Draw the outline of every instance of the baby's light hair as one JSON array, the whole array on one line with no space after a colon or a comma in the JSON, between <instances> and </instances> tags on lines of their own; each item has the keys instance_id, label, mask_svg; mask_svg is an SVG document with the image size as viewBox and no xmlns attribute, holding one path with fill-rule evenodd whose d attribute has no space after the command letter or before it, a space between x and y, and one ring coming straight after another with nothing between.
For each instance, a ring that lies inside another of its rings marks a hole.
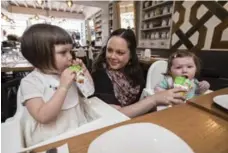
<instances>
[{"instance_id":1,"label":"baby's light hair","mask_svg":"<svg viewBox=\"0 0 228 153\"><path fill-rule=\"evenodd\" d=\"M193 53L189 51L177 51L172 54L170 56L168 60L168 62L167 73L165 74L170 75L171 75L171 71L172 63L175 58L191 57L192 57L194 62L196 66L196 74L199 75L200 71L200 59Z\"/></svg>"}]
</instances>

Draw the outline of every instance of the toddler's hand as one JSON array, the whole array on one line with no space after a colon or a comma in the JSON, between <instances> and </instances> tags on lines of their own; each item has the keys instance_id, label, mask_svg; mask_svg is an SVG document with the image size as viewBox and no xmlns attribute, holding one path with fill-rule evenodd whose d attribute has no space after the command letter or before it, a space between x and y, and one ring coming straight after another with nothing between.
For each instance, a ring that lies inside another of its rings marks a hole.
<instances>
[{"instance_id":1,"label":"toddler's hand","mask_svg":"<svg viewBox=\"0 0 228 153\"><path fill-rule=\"evenodd\" d=\"M69 89L72 83L76 78L76 76L75 72L71 70L68 68L64 70L61 75L60 82L60 86L63 86L67 88L68 89Z\"/></svg>"},{"instance_id":2,"label":"toddler's hand","mask_svg":"<svg viewBox=\"0 0 228 153\"><path fill-rule=\"evenodd\" d=\"M82 67L84 74L87 70L87 69L85 65L81 59L77 58L75 59L77 60L73 60L73 65L80 65Z\"/></svg>"},{"instance_id":3,"label":"toddler's hand","mask_svg":"<svg viewBox=\"0 0 228 153\"><path fill-rule=\"evenodd\" d=\"M199 92L202 93L206 92L210 87L210 84L206 81L203 81L199 82Z\"/></svg>"}]
</instances>

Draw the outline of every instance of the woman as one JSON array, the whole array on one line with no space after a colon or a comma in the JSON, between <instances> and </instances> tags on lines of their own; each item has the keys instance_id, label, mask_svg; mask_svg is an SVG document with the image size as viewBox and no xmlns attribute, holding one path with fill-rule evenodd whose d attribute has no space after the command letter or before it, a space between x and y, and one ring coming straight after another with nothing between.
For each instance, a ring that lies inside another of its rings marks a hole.
<instances>
[{"instance_id":1,"label":"woman","mask_svg":"<svg viewBox=\"0 0 228 153\"><path fill-rule=\"evenodd\" d=\"M95 88L95 95L121 112L130 117L135 117L146 113L158 105L165 105L183 103L182 97L183 98L179 92L184 90L182 89L173 89L157 93L142 100L138 101L142 91L144 87L144 83L143 74L140 68L136 52L136 39L133 31L129 29L118 29L112 33L103 49L101 53L98 57L93 66L92 76L94 80Z\"/></svg>"}]
</instances>

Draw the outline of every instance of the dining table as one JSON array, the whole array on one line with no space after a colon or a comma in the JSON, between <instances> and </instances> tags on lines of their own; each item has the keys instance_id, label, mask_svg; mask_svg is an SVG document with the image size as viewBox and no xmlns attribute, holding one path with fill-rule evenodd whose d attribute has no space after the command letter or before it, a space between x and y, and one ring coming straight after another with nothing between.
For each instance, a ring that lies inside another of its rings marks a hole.
<instances>
[{"instance_id":1,"label":"dining table","mask_svg":"<svg viewBox=\"0 0 228 153\"><path fill-rule=\"evenodd\" d=\"M70 153L87 153L90 145L96 138L108 131L118 127L135 123L150 123L158 125L163 127L167 129L175 134L187 143L192 150L196 153L228 153L228 121L223 117L217 113L214 113L213 110L208 111L206 108L197 106L195 103L211 103L214 96L227 93L227 88L221 90L215 91L209 94L206 94L199 97L195 98L189 102L174 106L164 110L140 116L127 121L122 122L117 124L93 131L84 134L69 138L40 147L34 149L33 152L39 152L43 151L60 146L64 144L67 144ZM138 132L143 132L142 130Z\"/></svg>"},{"instance_id":2,"label":"dining table","mask_svg":"<svg viewBox=\"0 0 228 153\"><path fill-rule=\"evenodd\" d=\"M218 116L223 118L228 121L228 110L227 110L224 108L223 108L215 103L214 102L213 100L216 96L223 95L227 94L228 96L228 87L214 92L208 93L210 94L203 95L193 98L189 100L190 104L191 104L204 110L214 114ZM227 98L227 102L228 104L228 100Z\"/></svg>"},{"instance_id":3,"label":"dining table","mask_svg":"<svg viewBox=\"0 0 228 153\"><path fill-rule=\"evenodd\" d=\"M23 59L24 60L11 61L13 60L9 61L8 61L3 62L2 60L1 67L1 72L19 72L28 71L32 71L34 68L27 60Z\"/></svg>"},{"instance_id":4,"label":"dining table","mask_svg":"<svg viewBox=\"0 0 228 153\"><path fill-rule=\"evenodd\" d=\"M20 72L27 71L31 71L35 68L34 67L30 65L25 65L27 66L1 66L1 72Z\"/></svg>"}]
</instances>

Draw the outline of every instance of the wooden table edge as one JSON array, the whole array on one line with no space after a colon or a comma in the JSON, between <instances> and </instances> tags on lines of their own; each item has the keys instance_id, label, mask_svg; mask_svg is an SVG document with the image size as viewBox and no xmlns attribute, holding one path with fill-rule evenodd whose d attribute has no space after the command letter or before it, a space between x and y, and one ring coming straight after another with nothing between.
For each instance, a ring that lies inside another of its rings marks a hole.
<instances>
[{"instance_id":1,"label":"wooden table edge","mask_svg":"<svg viewBox=\"0 0 228 153\"><path fill-rule=\"evenodd\" d=\"M200 105L197 105L197 104L190 101L188 101L188 104L193 106L194 107L198 108L209 113L221 118L227 121L228 121L228 118L214 111L212 111Z\"/></svg>"}]
</instances>

